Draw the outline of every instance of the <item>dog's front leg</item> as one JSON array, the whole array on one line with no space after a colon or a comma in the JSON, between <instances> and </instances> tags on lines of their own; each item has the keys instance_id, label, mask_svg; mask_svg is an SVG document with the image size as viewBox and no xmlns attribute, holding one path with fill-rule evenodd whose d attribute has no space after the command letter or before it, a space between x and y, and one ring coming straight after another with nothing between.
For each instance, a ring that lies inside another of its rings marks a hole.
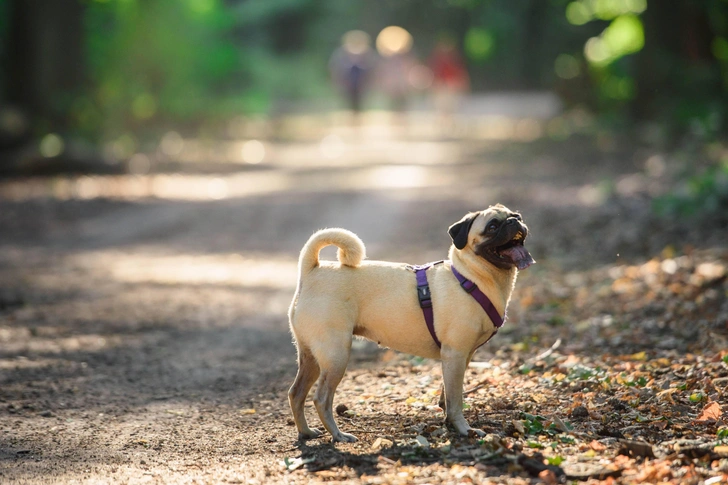
<instances>
[{"instance_id":1,"label":"dog's front leg","mask_svg":"<svg viewBox=\"0 0 728 485\"><path fill-rule=\"evenodd\" d=\"M440 395L438 405L441 409L446 410L445 391L444 381L440 388ZM468 368L475 352L477 348L472 350L469 354L466 364L466 369Z\"/></svg>"},{"instance_id":2,"label":"dog's front leg","mask_svg":"<svg viewBox=\"0 0 728 485\"><path fill-rule=\"evenodd\" d=\"M443 346L441 353L444 386L445 388L446 418L455 428L461 435L467 436L472 429L478 436L483 436L486 434L481 430L471 428L465 419L462 411L463 403L463 388L464 376L469 358L469 354L452 349Z\"/></svg>"}]
</instances>

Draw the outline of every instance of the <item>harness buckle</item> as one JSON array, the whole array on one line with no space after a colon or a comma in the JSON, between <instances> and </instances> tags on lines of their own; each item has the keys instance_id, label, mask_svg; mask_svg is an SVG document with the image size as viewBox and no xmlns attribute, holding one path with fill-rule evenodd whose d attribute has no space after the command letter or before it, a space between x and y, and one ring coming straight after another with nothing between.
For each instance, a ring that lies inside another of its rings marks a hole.
<instances>
[{"instance_id":1,"label":"harness buckle","mask_svg":"<svg viewBox=\"0 0 728 485\"><path fill-rule=\"evenodd\" d=\"M432 307L432 302L430 290L429 285L423 285L417 287L419 301L421 308L428 308Z\"/></svg>"},{"instance_id":2,"label":"harness buckle","mask_svg":"<svg viewBox=\"0 0 728 485\"><path fill-rule=\"evenodd\" d=\"M471 281L466 279L464 279L460 284L464 291L465 291L470 294L471 293L476 289L477 289L477 285Z\"/></svg>"}]
</instances>

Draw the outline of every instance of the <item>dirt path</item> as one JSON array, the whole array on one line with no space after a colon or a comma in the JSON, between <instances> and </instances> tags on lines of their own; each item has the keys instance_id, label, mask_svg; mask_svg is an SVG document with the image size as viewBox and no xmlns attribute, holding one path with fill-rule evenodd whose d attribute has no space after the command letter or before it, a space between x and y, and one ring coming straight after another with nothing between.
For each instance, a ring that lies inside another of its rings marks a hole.
<instances>
[{"instance_id":1,"label":"dirt path","mask_svg":"<svg viewBox=\"0 0 728 485\"><path fill-rule=\"evenodd\" d=\"M403 407L413 384L425 394L439 388L437 367L363 346L357 347L341 397L350 407L375 389L385 390L377 406L359 410L362 443L332 448L327 438L303 445L296 443L285 395L295 373L294 349L284 315L295 287L296 255L310 233L321 227L342 226L357 232L367 244L370 258L420 263L445 257L449 242L445 229L465 213L499 201L523 212L532 232L529 248L540 264L519 282L516 294L533 295L569 274L583 275L615 262L645 261L662 251L680 227L655 220L640 192L641 171L629 151L600 152L589 139L575 139L568 143L540 142L528 144L432 142L395 145L402 157L392 165L391 144L327 163L308 164L314 145L272 147L277 156L262 170L233 173L91 177L0 182L0 387L0 481L26 483L306 483L315 480L390 483L397 480L435 483L500 475L504 481L528 481L528 473L498 465L490 471L454 454L445 462L426 454L406 466L376 451L378 434L364 431L382 418L390 427L392 441L423 422L439 430L440 416L434 409ZM478 360L509 361L499 352L537 330L523 330L526 323L540 324L556 315L542 312L528 317L530 303L517 296L510 313L514 330L478 353ZM718 235L705 231L679 239L712 248ZM67 201L41 196L56 193L61 184L79 197ZM131 187L144 187L160 196L135 198ZM552 345L551 334L534 345L533 355ZM483 418L482 426L500 429L504 423ZM316 468L294 460L314 456L318 459ZM471 374L470 380L481 378L482 369ZM618 188L605 193L605 182Z\"/></svg>"}]
</instances>

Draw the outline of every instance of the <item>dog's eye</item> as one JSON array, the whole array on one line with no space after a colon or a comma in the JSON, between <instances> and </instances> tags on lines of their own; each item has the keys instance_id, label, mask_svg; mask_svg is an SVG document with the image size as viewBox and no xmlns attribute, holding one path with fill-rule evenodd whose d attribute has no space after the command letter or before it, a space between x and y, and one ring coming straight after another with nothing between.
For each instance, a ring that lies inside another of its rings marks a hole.
<instances>
[{"instance_id":1,"label":"dog's eye","mask_svg":"<svg viewBox=\"0 0 728 485\"><path fill-rule=\"evenodd\" d=\"M492 221L488 224L487 229L489 231L495 231L499 226L499 221L495 220L493 221Z\"/></svg>"}]
</instances>

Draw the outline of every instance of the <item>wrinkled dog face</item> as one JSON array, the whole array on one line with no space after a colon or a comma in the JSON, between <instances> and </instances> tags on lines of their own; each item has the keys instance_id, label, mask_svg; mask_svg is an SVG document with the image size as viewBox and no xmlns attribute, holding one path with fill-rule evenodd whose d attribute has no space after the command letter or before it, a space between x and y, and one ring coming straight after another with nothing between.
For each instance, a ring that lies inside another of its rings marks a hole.
<instances>
[{"instance_id":1,"label":"wrinkled dog face","mask_svg":"<svg viewBox=\"0 0 728 485\"><path fill-rule=\"evenodd\" d=\"M528 235L528 229L519 213L511 211L503 205L498 204L478 213L471 213L449 228L449 233L456 248L460 250L468 249L500 269L508 270L515 267L521 270L525 269L535 262L523 245Z\"/></svg>"}]
</instances>

